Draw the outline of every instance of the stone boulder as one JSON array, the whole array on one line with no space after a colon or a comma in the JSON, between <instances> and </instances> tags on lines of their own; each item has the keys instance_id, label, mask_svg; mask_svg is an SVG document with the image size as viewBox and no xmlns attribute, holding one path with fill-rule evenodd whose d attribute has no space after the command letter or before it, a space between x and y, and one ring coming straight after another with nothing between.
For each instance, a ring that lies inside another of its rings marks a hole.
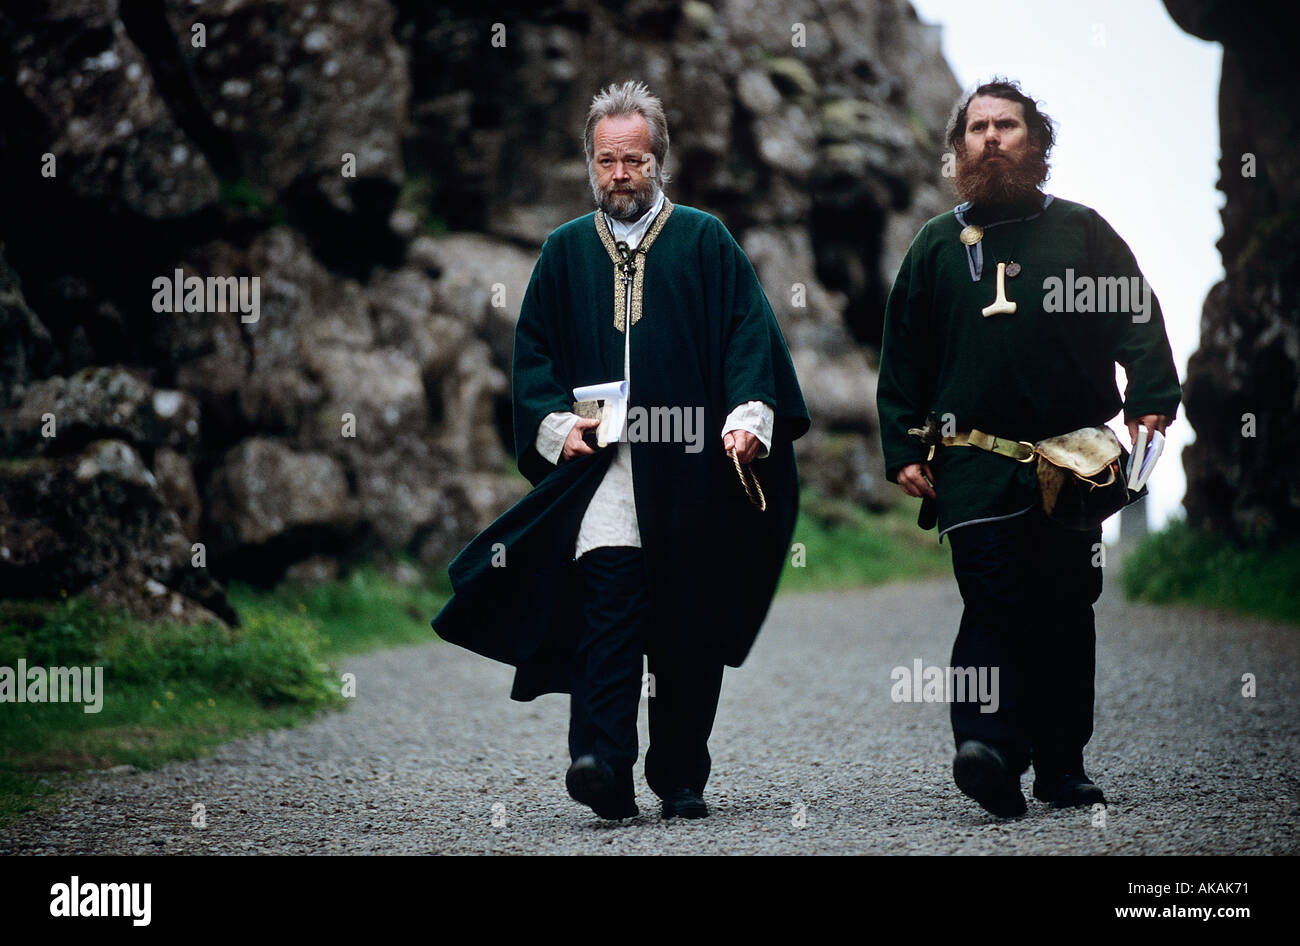
<instances>
[{"instance_id":1,"label":"stone boulder","mask_svg":"<svg viewBox=\"0 0 1300 946\"><path fill-rule=\"evenodd\" d=\"M120 0L47 0L35 3L39 16L14 17L0 35L8 39L11 75L17 95L53 159L55 175L62 176L77 200L153 220L174 220L211 206L219 196L218 179L204 152L177 122L165 90L158 86L150 61L128 28Z\"/></svg>"},{"instance_id":2,"label":"stone boulder","mask_svg":"<svg viewBox=\"0 0 1300 946\"><path fill-rule=\"evenodd\" d=\"M132 372L116 365L85 368L70 377L56 376L29 384L18 407L0 414L7 441L21 451L36 453L61 452L94 439L115 438L141 445L187 448L197 443L200 435L199 412L196 400L184 391L156 389Z\"/></svg>"},{"instance_id":3,"label":"stone boulder","mask_svg":"<svg viewBox=\"0 0 1300 946\"><path fill-rule=\"evenodd\" d=\"M194 565L196 549L160 492L156 479L134 448L121 440L98 440L76 453L55 457L34 457L0 462L0 595L7 597L54 597L86 591L99 599L126 608L142 618L187 620L217 617L233 625L239 621L222 588L202 565Z\"/></svg>"},{"instance_id":4,"label":"stone boulder","mask_svg":"<svg viewBox=\"0 0 1300 946\"><path fill-rule=\"evenodd\" d=\"M206 526L219 556L226 558L289 536L305 544L309 538L350 533L356 527L356 509L349 492L344 464L326 453L295 451L276 439L252 436L227 452L208 480L205 498Z\"/></svg>"},{"instance_id":5,"label":"stone boulder","mask_svg":"<svg viewBox=\"0 0 1300 946\"><path fill-rule=\"evenodd\" d=\"M319 0L309 3L286 0L166 0L166 23L177 44L194 97L206 120L225 141L237 173L251 183L281 191L310 180L341 212L356 211L350 180L383 182L395 193L403 177L400 143L406 121L409 80L404 53L392 37L393 7L384 0ZM203 46L195 43L196 27L206 33Z\"/></svg>"}]
</instances>

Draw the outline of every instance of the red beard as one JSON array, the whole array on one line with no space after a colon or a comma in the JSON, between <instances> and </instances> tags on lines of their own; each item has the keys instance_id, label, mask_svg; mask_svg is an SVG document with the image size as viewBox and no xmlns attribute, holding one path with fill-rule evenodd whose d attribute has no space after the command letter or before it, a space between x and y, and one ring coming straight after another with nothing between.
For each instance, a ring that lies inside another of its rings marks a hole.
<instances>
[{"instance_id":1,"label":"red beard","mask_svg":"<svg viewBox=\"0 0 1300 946\"><path fill-rule=\"evenodd\" d=\"M986 150L977 154L966 151L958 152L953 185L959 196L977 206L1021 206L1037 202L1040 186L1046 179L1049 167L1038 151L1028 150L1018 158L998 150ZM991 159L990 154L999 156Z\"/></svg>"}]
</instances>

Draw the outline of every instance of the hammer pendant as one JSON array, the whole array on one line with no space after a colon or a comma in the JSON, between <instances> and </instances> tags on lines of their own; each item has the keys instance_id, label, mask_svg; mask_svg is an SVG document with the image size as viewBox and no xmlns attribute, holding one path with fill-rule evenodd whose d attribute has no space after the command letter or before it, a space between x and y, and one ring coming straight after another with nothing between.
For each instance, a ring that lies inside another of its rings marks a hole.
<instances>
[{"instance_id":1,"label":"hammer pendant","mask_svg":"<svg viewBox=\"0 0 1300 946\"><path fill-rule=\"evenodd\" d=\"M997 293L994 302L982 309L983 316L987 317L998 314L1011 314L1016 312L1016 302L1006 300L1005 291L1005 274L1006 266L1005 262L998 262L997 267Z\"/></svg>"}]
</instances>

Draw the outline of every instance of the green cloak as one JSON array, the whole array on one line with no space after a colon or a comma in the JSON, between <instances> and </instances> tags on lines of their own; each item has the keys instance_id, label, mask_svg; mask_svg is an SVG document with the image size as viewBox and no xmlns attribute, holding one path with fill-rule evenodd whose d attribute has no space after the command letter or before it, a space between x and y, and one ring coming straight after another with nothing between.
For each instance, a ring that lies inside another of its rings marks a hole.
<instances>
[{"instance_id":1,"label":"green cloak","mask_svg":"<svg viewBox=\"0 0 1300 946\"><path fill-rule=\"evenodd\" d=\"M635 440L630 445L637 515L651 593L651 647L741 665L769 608L789 547L797 514L798 480L792 442L808 430L809 418L784 338L749 260L720 221L706 213L667 201L639 247L631 297L615 267L618 255L602 214L594 212L564 224L547 238L525 294L516 331L513 371L514 428L517 463L535 488L467 545L449 567L454 596L431 623L443 639L518 668L511 697L526 701L546 692L569 692L569 669L582 623L581 592L573 553L582 517L612 458L610 449L552 465L535 450L536 432L547 413L574 410L573 388L623 379L624 325L630 307L632 325L629 411L665 419L674 408L704 418L694 443ZM774 406L775 420L770 456L752 463L767 499L766 512L751 505L721 440L722 426L731 409L753 399Z\"/></svg>"}]
</instances>

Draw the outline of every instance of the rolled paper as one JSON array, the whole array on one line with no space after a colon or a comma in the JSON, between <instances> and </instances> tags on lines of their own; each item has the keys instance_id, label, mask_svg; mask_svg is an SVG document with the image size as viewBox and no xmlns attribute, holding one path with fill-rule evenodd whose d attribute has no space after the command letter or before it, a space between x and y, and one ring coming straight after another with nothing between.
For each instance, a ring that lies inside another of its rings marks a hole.
<instances>
[{"instance_id":1,"label":"rolled paper","mask_svg":"<svg viewBox=\"0 0 1300 946\"><path fill-rule=\"evenodd\" d=\"M574 399L578 401L598 400L603 402L600 414L601 422L597 429L597 439L599 446L603 447L611 443L620 441L627 411L628 381L621 381L573 388Z\"/></svg>"}]
</instances>

